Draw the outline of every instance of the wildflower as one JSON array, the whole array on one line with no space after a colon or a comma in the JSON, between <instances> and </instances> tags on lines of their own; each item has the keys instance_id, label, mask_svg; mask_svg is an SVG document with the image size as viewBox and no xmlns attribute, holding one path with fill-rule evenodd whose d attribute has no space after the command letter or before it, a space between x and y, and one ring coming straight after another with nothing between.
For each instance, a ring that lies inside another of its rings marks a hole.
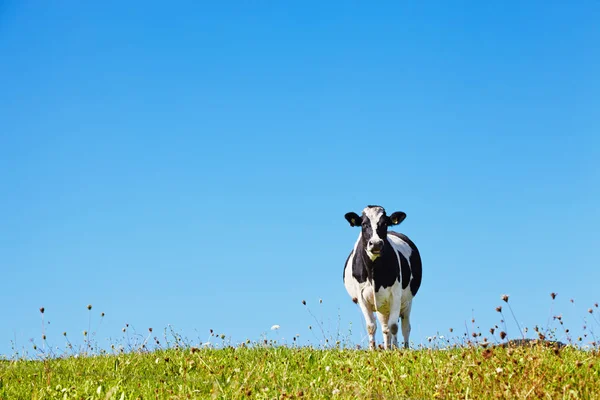
<instances>
[{"instance_id":1,"label":"wildflower","mask_svg":"<svg viewBox=\"0 0 600 400\"><path fill-rule=\"evenodd\" d=\"M319 303L322 304L322 299L319 299Z\"/></svg>"},{"instance_id":2,"label":"wildflower","mask_svg":"<svg viewBox=\"0 0 600 400\"><path fill-rule=\"evenodd\" d=\"M329 372L330 370L330 366L326 366L325 368L326 372Z\"/></svg>"},{"instance_id":3,"label":"wildflower","mask_svg":"<svg viewBox=\"0 0 600 400\"><path fill-rule=\"evenodd\" d=\"M153 330L154 329L150 327L149 329L148 327L149 332L151 333Z\"/></svg>"},{"instance_id":4,"label":"wildflower","mask_svg":"<svg viewBox=\"0 0 600 400\"><path fill-rule=\"evenodd\" d=\"M39 311L43 314L45 310L45 308L44 307L40 307Z\"/></svg>"},{"instance_id":5,"label":"wildflower","mask_svg":"<svg viewBox=\"0 0 600 400\"><path fill-rule=\"evenodd\" d=\"M88 332L84 330L83 333L84 337L85 335L86 337Z\"/></svg>"},{"instance_id":6,"label":"wildflower","mask_svg":"<svg viewBox=\"0 0 600 400\"><path fill-rule=\"evenodd\" d=\"M156 358L155 361L156 364L158 364L160 360L159 358Z\"/></svg>"},{"instance_id":7,"label":"wildflower","mask_svg":"<svg viewBox=\"0 0 600 400\"><path fill-rule=\"evenodd\" d=\"M502 312L502 306L498 306L497 308L496 306L496 311L498 312Z\"/></svg>"},{"instance_id":8,"label":"wildflower","mask_svg":"<svg viewBox=\"0 0 600 400\"><path fill-rule=\"evenodd\" d=\"M553 301L556 297L557 295L557 293L553 292L552 292L550 295Z\"/></svg>"},{"instance_id":9,"label":"wildflower","mask_svg":"<svg viewBox=\"0 0 600 400\"><path fill-rule=\"evenodd\" d=\"M503 370L501 367L497 367L499 368L496 368L496 373L500 374L501 372L502 374Z\"/></svg>"},{"instance_id":10,"label":"wildflower","mask_svg":"<svg viewBox=\"0 0 600 400\"><path fill-rule=\"evenodd\" d=\"M65 336L67 336L67 332L65 332L67 331L63 332L63 336L67 337Z\"/></svg>"},{"instance_id":11,"label":"wildflower","mask_svg":"<svg viewBox=\"0 0 600 400\"><path fill-rule=\"evenodd\" d=\"M599 307L598 302L595 302L594 306L597 308Z\"/></svg>"},{"instance_id":12,"label":"wildflower","mask_svg":"<svg viewBox=\"0 0 600 400\"><path fill-rule=\"evenodd\" d=\"M101 317L104 317L105 315L105 313L103 312L101 312Z\"/></svg>"},{"instance_id":13,"label":"wildflower","mask_svg":"<svg viewBox=\"0 0 600 400\"><path fill-rule=\"evenodd\" d=\"M504 302L508 302L509 298L509 296L505 294L504 295L503 294L501 298Z\"/></svg>"},{"instance_id":14,"label":"wildflower","mask_svg":"<svg viewBox=\"0 0 600 400\"><path fill-rule=\"evenodd\" d=\"M591 308L589 308L588 311L591 315L593 313L593 309Z\"/></svg>"},{"instance_id":15,"label":"wildflower","mask_svg":"<svg viewBox=\"0 0 600 400\"><path fill-rule=\"evenodd\" d=\"M304 300L302 300L302 304L305 305L306 305L306 301Z\"/></svg>"},{"instance_id":16,"label":"wildflower","mask_svg":"<svg viewBox=\"0 0 600 400\"><path fill-rule=\"evenodd\" d=\"M92 305L90 304L88 304L87 307L88 310L91 310L92 309Z\"/></svg>"},{"instance_id":17,"label":"wildflower","mask_svg":"<svg viewBox=\"0 0 600 400\"><path fill-rule=\"evenodd\" d=\"M491 349L487 349L482 352L482 356L486 359L488 359L493 356L493 351Z\"/></svg>"},{"instance_id":18,"label":"wildflower","mask_svg":"<svg viewBox=\"0 0 600 400\"><path fill-rule=\"evenodd\" d=\"M495 329L494 328L490 328L490 333L493 335L495 331Z\"/></svg>"},{"instance_id":19,"label":"wildflower","mask_svg":"<svg viewBox=\"0 0 600 400\"><path fill-rule=\"evenodd\" d=\"M507 332L501 331L499 335L500 335L500 337L502 340L506 338L507 334L505 333Z\"/></svg>"},{"instance_id":20,"label":"wildflower","mask_svg":"<svg viewBox=\"0 0 600 400\"><path fill-rule=\"evenodd\" d=\"M340 390L336 388L332 390L332 395L338 395L340 392Z\"/></svg>"},{"instance_id":21,"label":"wildflower","mask_svg":"<svg viewBox=\"0 0 600 400\"><path fill-rule=\"evenodd\" d=\"M126 332L126 328L124 328L126 327L122 328L122 332Z\"/></svg>"},{"instance_id":22,"label":"wildflower","mask_svg":"<svg viewBox=\"0 0 600 400\"><path fill-rule=\"evenodd\" d=\"M276 330L280 329L280 325L275 324L275 326L274 324L271 328L271 330Z\"/></svg>"}]
</instances>

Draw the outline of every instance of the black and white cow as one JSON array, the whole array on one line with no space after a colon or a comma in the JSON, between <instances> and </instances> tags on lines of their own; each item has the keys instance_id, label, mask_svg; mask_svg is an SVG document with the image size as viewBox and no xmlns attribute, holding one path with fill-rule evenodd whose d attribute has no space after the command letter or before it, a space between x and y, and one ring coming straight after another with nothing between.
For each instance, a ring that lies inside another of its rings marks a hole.
<instances>
[{"instance_id":1,"label":"black and white cow","mask_svg":"<svg viewBox=\"0 0 600 400\"><path fill-rule=\"evenodd\" d=\"M419 251L413 242L406 235L388 230L389 226L400 224L406 217L405 212L395 212L388 217L383 207L369 205L363 210L362 217L351 211L344 216L351 226L361 226L362 230L346 262L344 270L344 283L347 291L355 303L359 305L366 321L371 349L375 348L376 321L373 313L376 313L382 329L385 349L389 349L392 345L397 347L398 319L401 318L401 324L404 341L404 347L408 349L410 330L410 316L412 301L420 286L422 277L422 266Z\"/></svg>"}]
</instances>

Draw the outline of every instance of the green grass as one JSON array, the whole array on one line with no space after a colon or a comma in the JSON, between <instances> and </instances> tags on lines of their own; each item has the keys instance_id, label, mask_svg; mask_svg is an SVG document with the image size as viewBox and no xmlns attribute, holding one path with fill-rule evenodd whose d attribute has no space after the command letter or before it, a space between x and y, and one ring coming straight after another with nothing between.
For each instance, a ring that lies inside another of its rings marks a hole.
<instances>
[{"instance_id":1,"label":"green grass","mask_svg":"<svg viewBox=\"0 0 600 400\"><path fill-rule=\"evenodd\" d=\"M600 347L593 330L600 325L597 315L598 303L587 311L581 336L573 337L562 317L551 312L546 327L521 328L507 296L500 297L515 321L521 339L508 339L505 315L501 305L495 308L501 320L485 334L472 319L464 334L450 338L439 335L428 338L427 345L411 350L374 351L358 350L350 340L335 340L323 331L323 324L302 301L323 335L320 347L298 347L295 340L289 347L274 340L248 341L233 347L225 335L210 331L209 347L198 349L169 326L160 341L151 328L143 336L127 325L122 329L123 337L112 343L109 351L99 348L95 332L89 332L92 325L92 305L86 307L89 312L83 345L71 341L67 333L63 333L66 346L61 350L48 344L45 328L45 309L40 307L42 343L36 344L32 339L33 359L25 351L19 354L15 347L12 360L0 360L0 399L201 399L210 398L229 399L246 398L271 399L294 398L445 398L497 398L600 399ZM538 343L526 338L528 334L541 339ZM556 342L565 338L568 345ZM105 316L101 312L98 327ZM551 293L553 303L557 294Z\"/></svg>"},{"instance_id":2,"label":"green grass","mask_svg":"<svg viewBox=\"0 0 600 400\"><path fill-rule=\"evenodd\" d=\"M541 346L509 348L484 348L474 346L440 350L436 349L380 351L278 347L238 347L217 349L172 349L150 352L82 357L54 358L43 360L0 361L0 399L43 399L47 398L76 399L235 398L407 398L600 398L600 356L597 350L585 351L568 346L560 350Z\"/></svg>"}]
</instances>

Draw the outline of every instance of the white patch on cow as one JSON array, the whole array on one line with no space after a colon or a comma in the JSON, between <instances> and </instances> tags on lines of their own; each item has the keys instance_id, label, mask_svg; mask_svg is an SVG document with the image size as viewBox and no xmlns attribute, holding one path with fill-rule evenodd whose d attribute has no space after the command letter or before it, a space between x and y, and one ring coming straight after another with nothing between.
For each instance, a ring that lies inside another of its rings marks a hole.
<instances>
[{"instance_id":1,"label":"white patch on cow","mask_svg":"<svg viewBox=\"0 0 600 400\"><path fill-rule=\"evenodd\" d=\"M371 224L372 232L373 233L371 239L376 240L382 240L377 233L377 228L379 221L384 214L384 210L379 207L366 207L363 211L363 213L370 223ZM367 246L364 247L368 256L374 262L381 254L375 254L370 251L367 244Z\"/></svg>"},{"instance_id":2,"label":"white patch on cow","mask_svg":"<svg viewBox=\"0 0 600 400\"><path fill-rule=\"evenodd\" d=\"M344 282L348 292L350 293L353 298L358 298L359 292L360 294L359 284L352 274L352 267L354 259L356 255L356 251L359 244L362 239L362 232L358 237L353 249L352 255L348 259L344 272Z\"/></svg>"},{"instance_id":3,"label":"white patch on cow","mask_svg":"<svg viewBox=\"0 0 600 400\"><path fill-rule=\"evenodd\" d=\"M402 240L401 238L394 235L388 234L387 237L388 240L394 249L401 252L404 257L408 260L410 266L410 257L412 253L412 249L409 244Z\"/></svg>"}]
</instances>

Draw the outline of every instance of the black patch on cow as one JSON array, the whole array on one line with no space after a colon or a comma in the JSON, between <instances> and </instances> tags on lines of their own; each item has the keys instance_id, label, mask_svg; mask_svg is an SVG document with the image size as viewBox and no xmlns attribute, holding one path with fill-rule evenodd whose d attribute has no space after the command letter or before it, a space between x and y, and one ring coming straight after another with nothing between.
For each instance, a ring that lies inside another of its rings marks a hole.
<instances>
[{"instance_id":1,"label":"black patch on cow","mask_svg":"<svg viewBox=\"0 0 600 400\"><path fill-rule=\"evenodd\" d=\"M344 265L343 274L343 280L345 283L345 271L347 267L348 262L353 253L354 250L352 250L347 258L347 259Z\"/></svg>"},{"instance_id":2,"label":"black patch on cow","mask_svg":"<svg viewBox=\"0 0 600 400\"><path fill-rule=\"evenodd\" d=\"M411 278L410 283L411 293L415 296L419 289L421 284L422 276L422 264L420 254L415 244L404 234L391 231L388 231L388 234L395 236L399 238L405 242L411 247L412 251L409 261L410 261L410 266ZM405 288L404 283L404 269L403 272L403 288ZM400 258L404 260L404 257Z\"/></svg>"},{"instance_id":3,"label":"black patch on cow","mask_svg":"<svg viewBox=\"0 0 600 400\"><path fill-rule=\"evenodd\" d=\"M401 252L398 251L398 256L400 260L401 264L402 289L407 289L405 288L409 285L411 278L411 271L410 266L408 261Z\"/></svg>"},{"instance_id":4,"label":"black patch on cow","mask_svg":"<svg viewBox=\"0 0 600 400\"><path fill-rule=\"evenodd\" d=\"M362 241L358 243L352 265L352 273L354 278L360 283L367 281L367 279L374 279L375 292L382 288L386 288L392 286L399 278L399 270L398 261L393 248L387 239L385 239L382 254L373 262L366 253L364 245Z\"/></svg>"}]
</instances>

